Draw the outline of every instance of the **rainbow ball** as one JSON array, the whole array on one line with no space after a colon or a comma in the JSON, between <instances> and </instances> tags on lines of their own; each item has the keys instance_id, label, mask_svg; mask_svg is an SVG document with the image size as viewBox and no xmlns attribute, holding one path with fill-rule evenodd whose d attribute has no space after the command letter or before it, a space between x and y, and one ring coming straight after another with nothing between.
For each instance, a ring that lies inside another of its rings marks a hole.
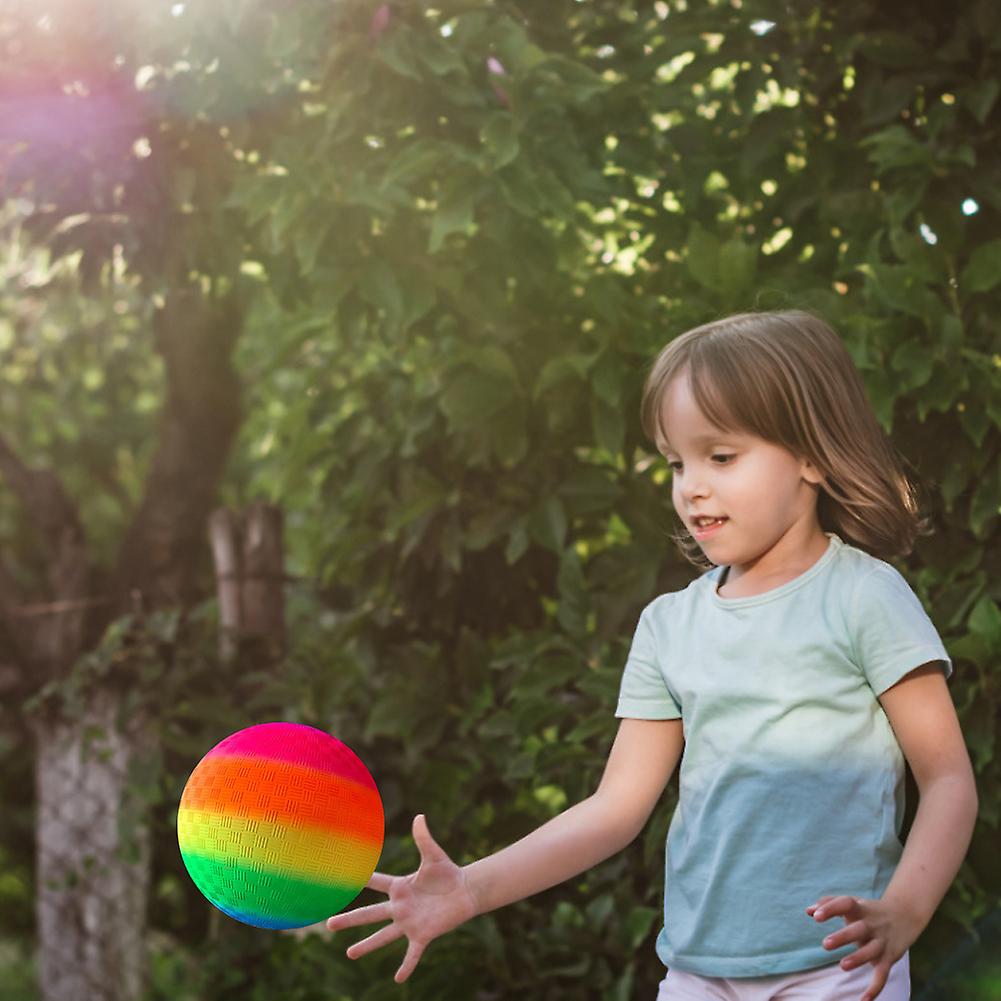
<instances>
[{"instance_id":1,"label":"rainbow ball","mask_svg":"<svg viewBox=\"0 0 1001 1001\"><path fill-rule=\"evenodd\" d=\"M326 732L301 724L273 721L239 730L215 745L198 763L184 786L177 817L178 842L183 861L196 887L219 910L245 924L268 929L298 928L317 923L345 908L367 884L381 855L384 837L384 814L381 798L371 774L348 746Z\"/></svg>"}]
</instances>

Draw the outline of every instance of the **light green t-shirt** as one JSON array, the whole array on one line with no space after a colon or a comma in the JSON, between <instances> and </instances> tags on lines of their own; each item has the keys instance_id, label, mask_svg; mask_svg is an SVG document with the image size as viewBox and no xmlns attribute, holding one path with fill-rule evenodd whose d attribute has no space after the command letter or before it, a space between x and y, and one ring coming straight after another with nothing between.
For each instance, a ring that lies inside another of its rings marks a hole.
<instances>
[{"instance_id":1,"label":"light green t-shirt","mask_svg":"<svg viewBox=\"0 0 1001 1001\"><path fill-rule=\"evenodd\" d=\"M892 566L828 533L828 549L808 570L787 583L759 595L727 599L716 592L725 566L706 571L682 590L657 596L641 613L622 678L616 717L683 720L685 743L680 770L680 796L667 835L663 926L656 941L656 952L666 966L714 977L762 977L830 965L856 950L857 942L826 951L821 940L834 929L813 919L805 909L823 895L882 896L902 855L905 758L877 697L921 664L940 660L948 679L953 665L934 626L904 577Z\"/></svg>"}]
</instances>

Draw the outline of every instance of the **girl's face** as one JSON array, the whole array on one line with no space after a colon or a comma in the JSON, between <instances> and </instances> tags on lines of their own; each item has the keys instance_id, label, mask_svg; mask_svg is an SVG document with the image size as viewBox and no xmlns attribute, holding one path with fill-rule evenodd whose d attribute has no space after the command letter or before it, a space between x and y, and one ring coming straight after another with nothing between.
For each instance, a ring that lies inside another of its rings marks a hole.
<instances>
[{"instance_id":1,"label":"girl's face","mask_svg":"<svg viewBox=\"0 0 1001 1001\"><path fill-rule=\"evenodd\" d=\"M669 384L661 409L661 424L671 440L662 450L672 470L672 504L711 562L732 567L728 583L753 569L755 578L779 576L826 549L828 541L817 520L816 503L822 476L812 464L795 456L785 448L751 434L721 432L698 410L684 372ZM728 519L705 538L698 539L696 518L701 515L724 516Z\"/></svg>"}]
</instances>

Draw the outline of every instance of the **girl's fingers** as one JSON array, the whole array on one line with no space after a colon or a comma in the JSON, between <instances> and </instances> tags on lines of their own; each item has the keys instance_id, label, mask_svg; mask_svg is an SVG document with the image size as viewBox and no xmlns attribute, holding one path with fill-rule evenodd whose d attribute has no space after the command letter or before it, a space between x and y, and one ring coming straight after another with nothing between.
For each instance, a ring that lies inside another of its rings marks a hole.
<instances>
[{"instance_id":1,"label":"girl's fingers","mask_svg":"<svg viewBox=\"0 0 1001 1001\"><path fill-rule=\"evenodd\" d=\"M392 883L397 877L375 871L366 884L366 888L373 889L380 892L388 892Z\"/></svg>"},{"instance_id":2,"label":"girl's fingers","mask_svg":"<svg viewBox=\"0 0 1001 1001\"><path fill-rule=\"evenodd\" d=\"M844 968L854 968L877 960L884 951L884 944L880 941L872 940L848 955L842 958L840 965Z\"/></svg>"},{"instance_id":3,"label":"girl's fingers","mask_svg":"<svg viewBox=\"0 0 1001 1001\"><path fill-rule=\"evenodd\" d=\"M413 837L423 860L434 862L449 861L447 854L434 840L428 828L426 816L422 814L415 817L412 825Z\"/></svg>"},{"instance_id":4,"label":"girl's fingers","mask_svg":"<svg viewBox=\"0 0 1001 1001\"><path fill-rule=\"evenodd\" d=\"M383 928L368 937L354 944L346 950L346 955L353 960L369 953L400 938L403 934L396 922Z\"/></svg>"},{"instance_id":5,"label":"girl's fingers","mask_svg":"<svg viewBox=\"0 0 1001 1001\"><path fill-rule=\"evenodd\" d=\"M832 932L824 941L824 948L837 949L854 941L862 942L869 940L869 930L865 920L860 920L847 925L839 931Z\"/></svg>"},{"instance_id":6,"label":"girl's fingers","mask_svg":"<svg viewBox=\"0 0 1001 1001\"><path fill-rule=\"evenodd\" d=\"M380 903L359 908L343 913L332 916L326 920L326 928L333 931L392 918L390 901Z\"/></svg>"},{"instance_id":7,"label":"girl's fingers","mask_svg":"<svg viewBox=\"0 0 1001 1001\"><path fill-rule=\"evenodd\" d=\"M395 983L402 983L408 978L415 968L419 961L424 951L424 945L418 944L412 940L408 940L408 946L404 961L394 977Z\"/></svg>"},{"instance_id":8,"label":"girl's fingers","mask_svg":"<svg viewBox=\"0 0 1001 1001\"><path fill-rule=\"evenodd\" d=\"M818 898L816 902L807 909L807 913L812 916L815 914L816 910L824 906L830 900L834 899L832 895L827 895Z\"/></svg>"}]
</instances>

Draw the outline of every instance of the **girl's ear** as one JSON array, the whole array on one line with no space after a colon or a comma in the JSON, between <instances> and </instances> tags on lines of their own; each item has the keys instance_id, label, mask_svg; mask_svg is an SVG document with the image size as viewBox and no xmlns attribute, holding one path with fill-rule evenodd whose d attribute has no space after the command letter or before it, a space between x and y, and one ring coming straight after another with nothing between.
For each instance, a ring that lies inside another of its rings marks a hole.
<instances>
[{"instance_id":1,"label":"girl's ear","mask_svg":"<svg viewBox=\"0 0 1001 1001\"><path fill-rule=\"evenodd\" d=\"M804 479L813 484L825 484L825 477L813 463L806 459L803 459L801 465L801 474Z\"/></svg>"}]
</instances>

